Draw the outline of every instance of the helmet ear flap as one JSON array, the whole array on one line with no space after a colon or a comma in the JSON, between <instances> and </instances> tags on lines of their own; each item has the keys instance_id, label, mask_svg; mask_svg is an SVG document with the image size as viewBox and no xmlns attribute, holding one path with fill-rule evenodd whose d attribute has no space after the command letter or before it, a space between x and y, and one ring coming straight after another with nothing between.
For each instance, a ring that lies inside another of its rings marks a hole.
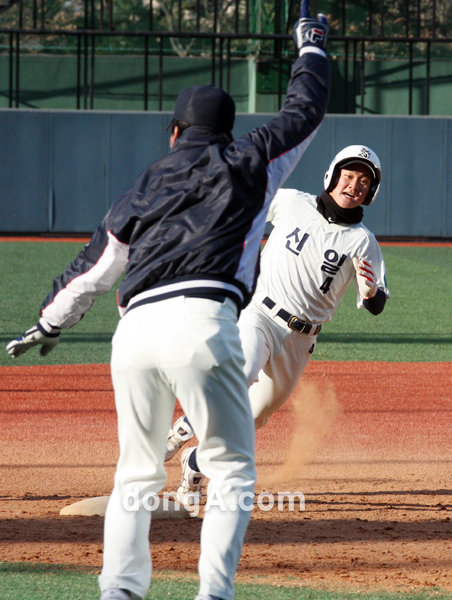
<instances>
[{"instance_id":1,"label":"helmet ear flap","mask_svg":"<svg viewBox=\"0 0 452 600\"><path fill-rule=\"evenodd\" d=\"M339 180L340 169L336 166L333 170L330 181L327 187L326 191L329 192L333 190L336 186Z\"/></svg>"},{"instance_id":2,"label":"helmet ear flap","mask_svg":"<svg viewBox=\"0 0 452 600\"><path fill-rule=\"evenodd\" d=\"M378 192L379 187L379 183L380 182L375 179L374 179L371 187L367 196L366 200L363 201L363 205L370 205Z\"/></svg>"}]
</instances>

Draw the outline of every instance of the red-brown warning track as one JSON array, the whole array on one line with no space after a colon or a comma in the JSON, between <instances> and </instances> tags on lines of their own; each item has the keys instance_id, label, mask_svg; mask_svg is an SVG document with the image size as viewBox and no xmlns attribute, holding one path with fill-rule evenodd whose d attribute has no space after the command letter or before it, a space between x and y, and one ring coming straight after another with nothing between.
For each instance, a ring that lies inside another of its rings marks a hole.
<instances>
[{"instance_id":1,"label":"red-brown warning track","mask_svg":"<svg viewBox=\"0 0 452 600\"><path fill-rule=\"evenodd\" d=\"M288 404L257 435L258 493L265 492L302 491L307 505L304 511L262 507L255 508L239 568L238 578L277 582L328 588L412 590L435 586L452 590L452 434L452 363L349 363L312 361ZM117 455L116 418L108 365L74 365L51 367L0 367L1 420L0 560L66 563L99 568L102 562L102 518L59 517L60 508L81 498L110 493ZM196 573L201 519L182 520L154 522L151 535L155 568ZM178 456L168 463L168 491L176 488L180 476Z\"/></svg>"}]
</instances>

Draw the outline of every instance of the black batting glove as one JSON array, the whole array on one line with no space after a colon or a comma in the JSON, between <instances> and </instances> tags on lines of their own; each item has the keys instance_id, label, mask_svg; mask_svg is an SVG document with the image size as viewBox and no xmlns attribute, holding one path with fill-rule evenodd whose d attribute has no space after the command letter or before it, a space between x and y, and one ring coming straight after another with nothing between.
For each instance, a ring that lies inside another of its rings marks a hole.
<instances>
[{"instance_id":1,"label":"black batting glove","mask_svg":"<svg viewBox=\"0 0 452 600\"><path fill-rule=\"evenodd\" d=\"M41 318L36 325L29 329L18 338L9 342L6 348L9 355L15 358L26 352L32 347L37 345L41 345L40 352L41 356L47 356L60 341L60 328L51 325Z\"/></svg>"},{"instance_id":2,"label":"black batting glove","mask_svg":"<svg viewBox=\"0 0 452 600\"><path fill-rule=\"evenodd\" d=\"M295 23L293 34L293 38L300 53L302 49L309 47L314 47L325 51L329 28L327 18L322 14L318 14L317 19L313 18L301 18Z\"/></svg>"}]
</instances>

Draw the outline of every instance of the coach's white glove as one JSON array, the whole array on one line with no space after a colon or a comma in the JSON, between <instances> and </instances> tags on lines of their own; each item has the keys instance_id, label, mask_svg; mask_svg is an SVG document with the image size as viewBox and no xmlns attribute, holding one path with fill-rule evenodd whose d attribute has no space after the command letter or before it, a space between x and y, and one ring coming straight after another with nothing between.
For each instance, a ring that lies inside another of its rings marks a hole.
<instances>
[{"instance_id":1,"label":"coach's white glove","mask_svg":"<svg viewBox=\"0 0 452 600\"><path fill-rule=\"evenodd\" d=\"M316 19L314 18L300 18L295 24L293 32L293 38L297 47L300 51L305 48L310 46L325 50L329 28L327 19L325 15L319 14Z\"/></svg>"},{"instance_id":2,"label":"coach's white glove","mask_svg":"<svg viewBox=\"0 0 452 600\"><path fill-rule=\"evenodd\" d=\"M375 273L371 265L363 259L359 260L357 257L353 257L353 262L356 272L359 293L362 299L369 299L374 297L378 290Z\"/></svg>"},{"instance_id":3,"label":"coach's white glove","mask_svg":"<svg viewBox=\"0 0 452 600\"><path fill-rule=\"evenodd\" d=\"M24 353L32 347L37 345L41 345L40 352L41 356L45 356L60 342L60 328L51 325L41 318L36 325L30 328L18 338L10 342L6 347L8 354L14 358L19 356Z\"/></svg>"}]
</instances>

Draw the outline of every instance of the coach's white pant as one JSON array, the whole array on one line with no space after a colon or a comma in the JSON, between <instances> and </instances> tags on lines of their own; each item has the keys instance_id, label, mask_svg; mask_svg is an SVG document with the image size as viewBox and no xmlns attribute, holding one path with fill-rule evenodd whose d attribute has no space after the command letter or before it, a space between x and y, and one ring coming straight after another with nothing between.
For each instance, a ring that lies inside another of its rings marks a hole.
<instances>
[{"instance_id":1,"label":"coach's white pant","mask_svg":"<svg viewBox=\"0 0 452 600\"><path fill-rule=\"evenodd\" d=\"M288 328L285 322L278 317L271 317L261 303L253 300L247 308L242 312L239 322L239 326L245 360L245 374L250 385L249 396L256 429L266 424L271 415L279 409L290 396L308 363L313 353L317 337L297 332Z\"/></svg>"},{"instance_id":2,"label":"coach's white pant","mask_svg":"<svg viewBox=\"0 0 452 600\"><path fill-rule=\"evenodd\" d=\"M243 370L244 361L236 319L236 307L230 299L223 303L202 299L178 297L161 302L146 304L131 310L121 319L114 337L111 366L117 412L120 453L115 476L115 483L105 516L103 569L99 579L101 590L111 587L126 588L139 597L144 597L149 587L151 578L151 561L149 545L149 530L152 513L145 508L149 503L149 495L162 489L166 481L164 462L168 429L171 423L176 396L180 402L199 440L198 462L203 473L210 479L207 502L215 489L213 507L205 512L201 535L201 553L199 563L200 593L209 594L228 600L233 598L233 582L250 516L255 479L254 444L254 425L248 398L248 385ZM130 499L139 497L140 503L130 511ZM180 537L184 538L184 523L180 521Z\"/></svg>"}]
</instances>

